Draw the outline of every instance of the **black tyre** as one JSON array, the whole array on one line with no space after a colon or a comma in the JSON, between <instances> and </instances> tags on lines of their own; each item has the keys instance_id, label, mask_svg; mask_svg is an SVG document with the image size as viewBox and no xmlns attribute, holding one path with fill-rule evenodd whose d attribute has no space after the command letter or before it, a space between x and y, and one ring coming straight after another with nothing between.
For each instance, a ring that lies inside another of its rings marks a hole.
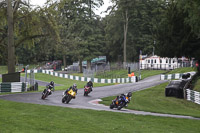
<instances>
[{"instance_id":1,"label":"black tyre","mask_svg":"<svg viewBox=\"0 0 200 133\"><path fill-rule=\"evenodd\" d=\"M66 103L68 104L71 100L72 99L71 96L68 95L66 99Z\"/></svg>"},{"instance_id":2,"label":"black tyre","mask_svg":"<svg viewBox=\"0 0 200 133\"><path fill-rule=\"evenodd\" d=\"M41 98L42 99L44 100L45 99L45 95L43 94Z\"/></svg>"},{"instance_id":3,"label":"black tyre","mask_svg":"<svg viewBox=\"0 0 200 133\"><path fill-rule=\"evenodd\" d=\"M88 92L84 91L84 96L88 96Z\"/></svg>"},{"instance_id":4,"label":"black tyre","mask_svg":"<svg viewBox=\"0 0 200 133\"><path fill-rule=\"evenodd\" d=\"M117 108L118 110L122 110L120 109L123 107L119 106Z\"/></svg>"},{"instance_id":5,"label":"black tyre","mask_svg":"<svg viewBox=\"0 0 200 133\"><path fill-rule=\"evenodd\" d=\"M44 100L48 95L49 93L47 90L42 96L41 98Z\"/></svg>"},{"instance_id":6,"label":"black tyre","mask_svg":"<svg viewBox=\"0 0 200 133\"><path fill-rule=\"evenodd\" d=\"M62 103L65 103L65 95L62 99Z\"/></svg>"},{"instance_id":7,"label":"black tyre","mask_svg":"<svg viewBox=\"0 0 200 133\"><path fill-rule=\"evenodd\" d=\"M114 107L113 103L111 104L110 105L110 109L113 109Z\"/></svg>"}]
</instances>

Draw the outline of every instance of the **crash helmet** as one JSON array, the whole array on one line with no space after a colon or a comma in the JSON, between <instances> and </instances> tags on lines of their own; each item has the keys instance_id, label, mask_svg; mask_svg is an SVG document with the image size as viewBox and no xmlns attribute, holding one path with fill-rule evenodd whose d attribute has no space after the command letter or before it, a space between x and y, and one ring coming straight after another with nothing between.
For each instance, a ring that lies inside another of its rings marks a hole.
<instances>
[{"instance_id":1,"label":"crash helmet","mask_svg":"<svg viewBox=\"0 0 200 133\"><path fill-rule=\"evenodd\" d=\"M75 82L73 85L73 88L77 88L77 86Z\"/></svg>"},{"instance_id":2,"label":"crash helmet","mask_svg":"<svg viewBox=\"0 0 200 133\"><path fill-rule=\"evenodd\" d=\"M50 85L54 86L54 82L52 81L51 80Z\"/></svg>"},{"instance_id":3,"label":"crash helmet","mask_svg":"<svg viewBox=\"0 0 200 133\"><path fill-rule=\"evenodd\" d=\"M130 92L128 92L127 96L130 97L132 96L132 93Z\"/></svg>"}]
</instances>

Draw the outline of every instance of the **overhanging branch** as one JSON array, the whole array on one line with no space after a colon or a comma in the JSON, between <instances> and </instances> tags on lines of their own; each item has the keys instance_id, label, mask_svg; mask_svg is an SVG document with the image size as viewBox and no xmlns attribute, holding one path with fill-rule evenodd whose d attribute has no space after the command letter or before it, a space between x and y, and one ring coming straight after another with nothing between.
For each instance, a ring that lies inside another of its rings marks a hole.
<instances>
[{"instance_id":1,"label":"overhanging branch","mask_svg":"<svg viewBox=\"0 0 200 133\"><path fill-rule=\"evenodd\" d=\"M39 38L44 37L49 35L47 34L45 35L34 35L26 37L20 40L19 39L19 43L18 41L15 46L17 47L22 43L25 41L37 38Z\"/></svg>"}]
</instances>

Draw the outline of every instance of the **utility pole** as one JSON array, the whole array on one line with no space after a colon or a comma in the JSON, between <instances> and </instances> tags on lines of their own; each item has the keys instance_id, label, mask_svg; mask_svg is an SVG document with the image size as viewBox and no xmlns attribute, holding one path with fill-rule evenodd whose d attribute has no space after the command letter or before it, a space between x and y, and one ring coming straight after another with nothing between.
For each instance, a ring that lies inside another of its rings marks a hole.
<instances>
[{"instance_id":1,"label":"utility pole","mask_svg":"<svg viewBox=\"0 0 200 133\"><path fill-rule=\"evenodd\" d=\"M154 40L153 52L153 57L154 55L154 53L156 41Z\"/></svg>"},{"instance_id":2,"label":"utility pole","mask_svg":"<svg viewBox=\"0 0 200 133\"><path fill-rule=\"evenodd\" d=\"M142 50L140 50L139 55L139 80L141 80L141 72L140 65L141 67L140 63L140 59L142 58Z\"/></svg>"},{"instance_id":3,"label":"utility pole","mask_svg":"<svg viewBox=\"0 0 200 133\"><path fill-rule=\"evenodd\" d=\"M124 47L124 52L123 50L124 56L124 61L123 65L125 66L123 66L125 69L127 60L125 59L127 59L126 54L127 53L126 48L127 37L128 27L128 20L129 22L128 14L128 10L126 10L125 12L125 16L124 20L125 18L124 27L124 43L123 41L124 45L123 43Z\"/></svg>"}]
</instances>

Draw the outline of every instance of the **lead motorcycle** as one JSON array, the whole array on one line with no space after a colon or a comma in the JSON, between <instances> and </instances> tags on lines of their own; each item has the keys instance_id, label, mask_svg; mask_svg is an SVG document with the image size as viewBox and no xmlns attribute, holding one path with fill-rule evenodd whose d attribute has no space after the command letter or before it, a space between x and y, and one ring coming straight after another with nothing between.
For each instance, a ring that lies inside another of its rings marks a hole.
<instances>
[{"instance_id":1,"label":"lead motorcycle","mask_svg":"<svg viewBox=\"0 0 200 133\"><path fill-rule=\"evenodd\" d=\"M77 92L73 91L73 89L70 89L69 91L65 93L64 91L63 94L62 103L67 103L67 104L72 100L70 99L75 99L76 93Z\"/></svg>"},{"instance_id":2,"label":"lead motorcycle","mask_svg":"<svg viewBox=\"0 0 200 133\"><path fill-rule=\"evenodd\" d=\"M92 88L88 86L84 86L84 96L88 96L88 95L91 91Z\"/></svg>"},{"instance_id":3,"label":"lead motorcycle","mask_svg":"<svg viewBox=\"0 0 200 133\"><path fill-rule=\"evenodd\" d=\"M46 88L42 94L41 100L42 98L43 100L48 97L48 96L51 92L51 89L48 88L47 90Z\"/></svg>"},{"instance_id":4,"label":"lead motorcycle","mask_svg":"<svg viewBox=\"0 0 200 133\"><path fill-rule=\"evenodd\" d=\"M121 108L126 107L127 107L129 102L130 102L131 98L131 96L129 95L120 95L122 96L115 98L117 99L112 100L112 103L110 105L110 109L117 108L119 110L121 110Z\"/></svg>"}]
</instances>

